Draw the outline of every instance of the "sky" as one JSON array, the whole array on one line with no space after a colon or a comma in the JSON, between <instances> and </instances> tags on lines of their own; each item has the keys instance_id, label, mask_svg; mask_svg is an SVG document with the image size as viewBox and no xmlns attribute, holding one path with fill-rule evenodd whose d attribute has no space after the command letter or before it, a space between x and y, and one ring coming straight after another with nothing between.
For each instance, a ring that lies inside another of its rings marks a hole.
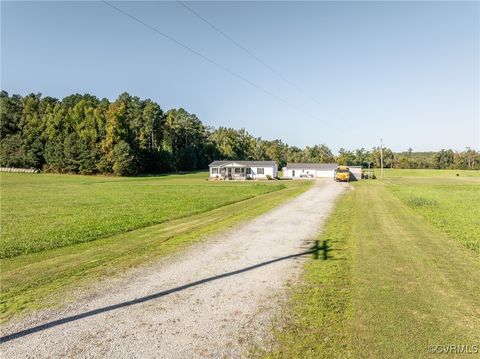
<instances>
[{"instance_id":1,"label":"sky","mask_svg":"<svg viewBox=\"0 0 480 359\"><path fill-rule=\"evenodd\" d=\"M280 139L289 144L301 147L324 143L334 150L378 147L382 138L384 145L396 151L406 150L410 147L417 151L438 150L444 147L462 151L466 146L480 150L480 2L185 2L188 6L248 51L250 55L177 2L111 2L115 6L144 23L142 24L102 2L55 1L51 2L1 2L1 89L11 93L25 95L33 92L60 98L73 93L88 93L113 100L122 92L156 101L164 110L181 107L198 116L205 125L244 128L254 136L269 139ZM149 27L170 36L169 40Z\"/></svg>"}]
</instances>

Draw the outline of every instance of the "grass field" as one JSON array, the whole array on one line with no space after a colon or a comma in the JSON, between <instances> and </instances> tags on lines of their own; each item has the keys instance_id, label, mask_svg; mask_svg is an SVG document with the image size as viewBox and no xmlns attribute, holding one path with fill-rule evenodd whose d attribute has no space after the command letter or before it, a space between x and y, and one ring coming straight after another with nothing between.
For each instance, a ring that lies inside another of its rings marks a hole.
<instances>
[{"instance_id":1,"label":"grass field","mask_svg":"<svg viewBox=\"0 0 480 359\"><path fill-rule=\"evenodd\" d=\"M266 358L402 358L427 357L431 346L439 346L443 350L450 345L478 346L480 342L480 257L476 250L480 238L474 228L478 215L478 197L480 189L480 178L477 173L457 177L454 171L434 172L387 171L385 181L365 181L354 184L354 189L342 198L319 239L319 243L327 243L328 257L319 256L307 262L301 283L293 287L290 298L275 324L275 344L271 352L263 353ZM435 208L427 209L434 200Z\"/></svg>"},{"instance_id":2,"label":"grass field","mask_svg":"<svg viewBox=\"0 0 480 359\"><path fill-rule=\"evenodd\" d=\"M434 169L385 169L385 178L408 177L438 178L436 177L445 178L468 177L479 177L480 175L479 171L465 170L456 170ZM381 172L377 169L376 172L378 176Z\"/></svg>"},{"instance_id":3,"label":"grass field","mask_svg":"<svg viewBox=\"0 0 480 359\"><path fill-rule=\"evenodd\" d=\"M33 175L4 173L1 177L2 219L0 258L11 257L21 254L36 252L93 240L128 231L203 212L242 200L285 188L284 184L274 183L225 183L205 181L207 174L201 173L190 175L176 175L159 177L129 178L74 176L46 174Z\"/></svg>"},{"instance_id":4,"label":"grass field","mask_svg":"<svg viewBox=\"0 0 480 359\"><path fill-rule=\"evenodd\" d=\"M227 183L205 181L206 173L137 178L97 177L54 175L2 174L2 248L4 257L1 261L2 273L1 316L3 321L26 310L60 303L68 291L87 285L94 280L117 273L200 240L207 234L232 226L241 221L257 216L282 202L299 194L308 188L309 183L294 181Z\"/></svg>"},{"instance_id":5,"label":"grass field","mask_svg":"<svg viewBox=\"0 0 480 359\"><path fill-rule=\"evenodd\" d=\"M384 180L387 187L394 195L436 227L460 242L468 248L480 253L480 175L471 171L470 176L452 177L454 176L422 177L389 176Z\"/></svg>"}]
</instances>

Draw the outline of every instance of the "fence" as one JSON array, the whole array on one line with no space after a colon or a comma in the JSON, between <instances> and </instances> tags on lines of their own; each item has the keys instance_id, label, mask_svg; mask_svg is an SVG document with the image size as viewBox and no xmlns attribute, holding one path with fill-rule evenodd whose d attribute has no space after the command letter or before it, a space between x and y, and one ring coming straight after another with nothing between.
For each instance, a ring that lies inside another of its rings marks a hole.
<instances>
[{"instance_id":1,"label":"fence","mask_svg":"<svg viewBox=\"0 0 480 359\"><path fill-rule=\"evenodd\" d=\"M41 172L37 169L27 168L23 168L5 167L0 167L0 172L7 172L26 173L37 173Z\"/></svg>"}]
</instances>

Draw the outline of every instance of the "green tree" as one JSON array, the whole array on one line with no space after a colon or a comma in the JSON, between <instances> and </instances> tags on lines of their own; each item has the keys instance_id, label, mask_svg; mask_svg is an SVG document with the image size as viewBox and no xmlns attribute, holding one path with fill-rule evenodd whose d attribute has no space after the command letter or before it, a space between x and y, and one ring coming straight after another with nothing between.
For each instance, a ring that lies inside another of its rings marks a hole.
<instances>
[{"instance_id":1,"label":"green tree","mask_svg":"<svg viewBox=\"0 0 480 359\"><path fill-rule=\"evenodd\" d=\"M112 166L113 173L117 175L130 175L135 173L134 163L134 159L130 152L130 147L127 142L121 140L117 143L116 143L113 149L112 154L113 165Z\"/></svg>"},{"instance_id":2,"label":"green tree","mask_svg":"<svg viewBox=\"0 0 480 359\"><path fill-rule=\"evenodd\" d=\"M353 165L355 162L355 156L353 152L340 147L339 154L336 159L337 163L340 165Z\"/></svg>"},{"instance_id":3,"label":"green tree","mask_svg":"<svg viewBox=\"0 0 480 359\"><path fill-rule=\"evenodd\" d=\"M115 172L113 169L113 165L115 160L114 155L114 148L120 141L124 141L127 137L126 114L126 107L124 102L119 99L114 103L110 104L106 112L106 120L105 137L103 138L101 147L102 151L102 159L98 165L101 172Z\"/></svg>"},{"instance_id":4,"label":"green tree","mask_svg":"<svg viewBox=\"0 0 480 359\"><path fill-rule=\"evenodd\" d=\"M434 162L435 168L440 169L445 169L452 168L454 163L454 154L453 150L449 149L447 150L443 149L436 153L436 154L434 158Z\"/></svg>"},{"instance_id":5,"label":"green tree","mask_svg":"<svg viewBox=\"0 0 480 359\"><path fill-rule=\"evenodd\" d=\"M292 146L287 148L287 163L301 163L305 162L305 156L304 151L303 151L299 148L295 146Z\"/></svg>"},{"instance_id":6,"label":"green tree","mask_svg":"<svg viewBox=\"0 0 480 359\"><path fill-rule=\"evenodd\" d=\"M172 169L177 171L182 169L182 171L203 168L207 165L208 160L205 154L205 149L207 144L208 132L206 128L197 117L196 115L189 113L185 110L181 108L169 110L166 114L164 124L163 149L168 153L171 160Z\"/></svg>"},{"instance_id":7,"label":"green tree","mask_svg":"<svg viewBox=\"0 0 480 359\"><path fill-rule=\"evenodd\" d=\"M306 162L330 163L335 161L335 157L331 151L325 144L320 144L322 145L316 145L312 147L306 147L304 151L305 154L304 154Z\"/></svg>"}]
</instances>

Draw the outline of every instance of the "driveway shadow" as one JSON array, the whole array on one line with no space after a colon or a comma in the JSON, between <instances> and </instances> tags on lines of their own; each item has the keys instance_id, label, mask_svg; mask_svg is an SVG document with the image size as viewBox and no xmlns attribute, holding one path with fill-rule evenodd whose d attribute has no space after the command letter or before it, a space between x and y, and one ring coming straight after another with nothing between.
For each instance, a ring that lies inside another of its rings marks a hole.
<instances>
[{"instance_id":1,"label":"driveway shadow","mask_svg":"<svg viewBox=\"0 0 480 359\"><path fill-rule=\"evenodd\" d=\"M315 259L319 258L320 251L324 260L329 258L328 252L330 251L328 244L328 240L323 242L320 247L318 239L309 250L302 252L282 257L277 258L254 265L237 270L206 278L180 286L139 298L124 302L108 306L103 307L82 313L70 316L56 320L30 328L14 333L0 337L0 343L3 343L55 327L104 313L142 303L156 299L197 286L213 281L233 276L281 261L306 255L313 254Z\"/></svg>"}]
</instances>

